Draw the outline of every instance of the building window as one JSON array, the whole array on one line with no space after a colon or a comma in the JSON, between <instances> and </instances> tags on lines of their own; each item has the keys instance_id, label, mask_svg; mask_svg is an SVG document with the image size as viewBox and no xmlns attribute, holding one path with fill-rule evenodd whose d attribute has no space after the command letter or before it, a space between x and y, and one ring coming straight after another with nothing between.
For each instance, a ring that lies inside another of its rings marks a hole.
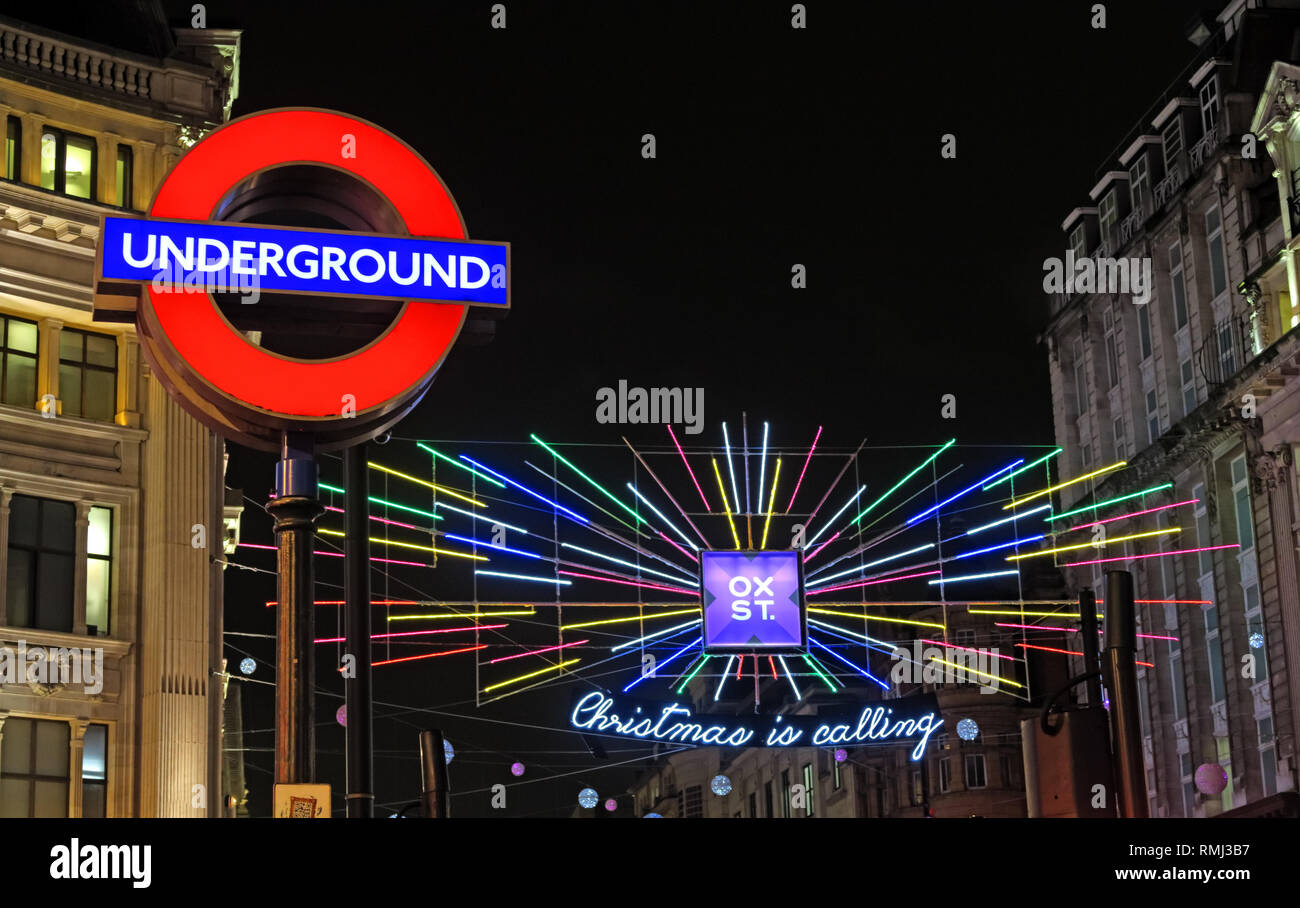
<instances>
[{"instance_id":1,"label":"building window","mask_svg":"<svg viewBox=\"0 0 1300 908\"><path fill-rule=\"evenodd\" d=\"M89 724L85 733L82 767L82 818L104 818L108 815L106 809L107 797L107 750L108 726L101 724Z\"/></svg>"},{"instance_id":2,"label":"building window","mask_svg":"<svg viewBox=\"0 0 1300 908\"><path fill-rule=\"evenodd\" d=\"M10 626L69 632L73 631L73 622L76 508L72 502L48 500L15 494L11 500L8 546L6 597L6 623Z\"/></svg>"},{"instance_id":3,"label":"building window","mask_svg":"<svg viewBox=\"0 0 1300 908\"><path fill-rule=\"evenodd\" d=\"M986 787L985 755L976 753L965 755L965 785L967 789L980 789Z\"/></svg>"},{"instance_id":4,"label":"building window","mask_svg":"<svg viewBox=\"0 0 1300 908\"><path fill-rule=\"evenodd\" d=\"M781 775L783 810L783 818L791 818L791 787L789 769L783 769Z\"/></svg>"},{"instance_id":5,"label":"building window","mask_svg":"<svg viewBox=\"0 0 1300 908\"><path fill-rule=\"evenodd\" d=\"M1076 262L1086 257L1086 231L1085 226L1082 222L1070 233L1070 247L1073 257Z\"/></svg>"},{"instance_id":6,"label":"building window","mask_svg":"<svg viewBox=\"0 0 1300 908\"><path fill-rule=\"evenodd\" d=\"M1154 444L1162 434L1160 426L1158 400L1156 392L1152 390L1146 393L1146 404L1149 444Z\"/></svg>"},{"instance_id":7,"label":"building window","mask_svg":"<svg viewBox=\"0 0 1300 908\"><path fill-rule=\"evenodd\" d=\"M755 792L751 792L748 796L748 802L749 818L758 818L758 806L757 795Z\"/></svg>"},{"instance_id":8,"label":"building window","mask_svg":"<svg viewBox=\"0 0 1300 908\"><path fill-rule=\"evenodd\" d=\"M1172 173L1176 168L1178 159L1182 152L1183 146L1180 117L1176 114L1165 126L1162 131L1162 137L1166 172Z\"/></svg>"},{"instance_id":9,"label":"building window","mask_svg":"<svg viewBox=\"0 0 1300 908\"><path fill-rule=\"evenodd\" d=\"M1276 776L1277 772L1275 742L1272 717L1264 717L1257 721L1258 736L1261 765L1261 777L1263 792L1266 797L1277 793Z\"/></svg>"},{"instance_id":10,"label":"building window","mask_svg":"<svg viewBox=\"0 0 1300 908\"><path fill-rule=\"evenodd\" d=\"M1137 306L1137 315L1139 330L1139 339L1141 359L1146 360L1152 355L1152 348L1149 307L1145 304Z\"/></svg>"},{"instance_id":11,"label":"building window","mask_svg":"<svg viewBox=\"0 0 1300 908\"><path fill-rule=\"evenodd\" d=\"M5 143L4 166L3 176L6 180L21 180L21 146L22 126L20 118L11 115L7 117Z\"/></svg>"},{"instance_id":12,"label":"building window","mask_svg":"<svg viewBox=\"0 0 1300 908\"><path fill-rule=\"evenodd\" d=\"M1172 709L1174 721L1180 721L1187 718L1186 699L1184 683L1183 660L1177 644L1171 644L1170 651L1170 677Z\"/></svg>"},{"instance_id":13,"label":"building window","mask_svg":"<svg viewBox=\"0 0 1300 908\"><path fill-rule=\"evenodd\" d=\"M118 144L116 154L115 178L116 188L116 205L125 208L132 208L133 174L133 151L130 146Z\"/></svg>"},{"instance_id":14,"label":"building window","mask_svg":"<svg viewBox=\"0 0 1300 908\"><path fill-rule=\"evenodd\" d=\"M1116 192L1113 188L1102 198L1099 207L1099 217L1101 240L1106 249L1110 251L1115 248L1114 231L1117 220L1117 207Z\"/></svg>"},{"instance_id":15,"label":"building window","mask_svg":"<svg viewBox=\"0 0 1300 908\"><path fill-rule=\"evenodd\" d=\"M1119 381L1119 368L1116 335L1116 328L1111 310L1107 308L1103 314L1104 335L1109 388L1115 388Z\"/></svg>"},{"instance_id":16,"label":"building window","mask_svg":"<svg viewBox=\"0 0 1300 908\"><path fill-rule=\"evenodd\" d=\"M813 817L815 814L815 804L816 782L812 763L808 763L803 765L803 781L805 790L806 812L806 817Z\"/></svg>"},{"instance_id":17,"label":"building window","mask_svg":"<svg viewBox=\"0 0 1300 908\"><path fill-rule=\"evenodd\" d=\"M922 805L924 798L924 792L921 769L913 767L910 772L910 779L911 801L912 805Z\"/></svg>"},{"instance_id":18,"label":"building window","mask_svg":"<svg viewBox=\"0 0 1300 908\"><path fill-rule=\"evenodd\" d=\"M1120 417L1113 420L1113 426L1114 444L1117 460L1122 460L1127 456L1123 422L1123 418Z\"/></svg>"},{"instance_id":19,"label":"building window","mask_svg":"<svg viewBox=\"0 0 1300 908\"><path fill-rule=\"evenodd\" d=\"M68 800L71 726L67 722L11 717L5 721L3 746L0 746L0 817L68 817Z\"/></svg>"},{"instance_id":20,"label":"building window","mask_svg":"<svg viewBox=\"0 0 1300 908\"><path fill-rule=\"evenodd\" d=\"M1217 85L1217 76L1211 76L1201 88L1199 94L1202 128L1203 134L1208 134L1217 126L1220 107Z\"/></svg>"},{"instance_id":21,"label":"building window","mask_svg":"<svg viewBox=\"0 0 1300 908\"><path fill-rule=\"evenodd\" d=\"M1245 601L1245 613L1248 636L1258 633L1264 641L1263 645L1257 649L1253 647L1251 651L1255 658L1255 683L1265 683L1269 677L1267 638L1260 606L1259 590L1258 585L1253 583L1243 589Z\"/></svg>"},{"instance_id":22,"label":"building window","mask_svg":"<svg viewBox=\"0 0 1300 908\"><path fill-rule=\"evenodd\" d=\"M1254 529L1246 462L1244 455L1235 459L1231 464L1230 471L1233 484L1232 488L1240 552L1245 553L1254 547Z\"/></svg>"},{"instance_id":23,"label":"building window","mask_svg":"<svg viewBox=\"0 0 1300 908\"><path fill-rule=\"evenodd\" d=\"M1227 274L1223 234L1219 207L1215 205L1206 212L1207 245L1209 254L1212 295L1216 297L1227 289Z\"/></svg>"},{"instance_id":24,"label":"building window","mask_svg":"<svg viewBox=\"0 0 1300 908\"><path fill-rule=\"evenodd\" d=\"M1143 151L1138 156L1129 169L1131 204L1133 210L1146 214L1151 212L1150 199L1150 186L1147 156Z\"/></svg>"},{"instance_id":25,"label":"building window","mask_svg":"<svg viewBox=\"0 0 1300 908\"><path fill-rule=\"evenodd\" d=\"M116 338L112 336L65 328L60 333L59 389L63 415L108 421L113 420L116 411L117 349Z\"/></svg>"},{"instance_id":26,"label":"building window","mask_svg":"<svg viewBox=\"0 0 1300 908\"><path fill-rule=\"evenodd\" d=\"M1195 816L1196 798L1196 791L1193 774L1193 762L1189 753L1181 753L1179 757L1183 799L1184 816L1189 818Z\"/></svg>"},{"instance_id":27,"label":"building window","mask_svg":"<svg viewBox=\"0 0 1300 908\"><path fill-rule=\"evenodd\" d=\"M1086 370L1083 345L1081 341L1076 341L1074 345L1074 373L1076 404L1077 415L1081 416L1088 412L1088 397L1086 377Z\"/></svg>"},{"instance_id":28,"label":"building window","mask_svg":"<svg viewBox=\"0 0 1300 908\"><path fill-rule=\"evenodd\" d=\"M94 200L94 177L97 153L95 139L47 126L43 131L41 145L41 188L88 200Z\"/></svg>"},{"instance_id":29,"label":"building window","mask_svg":"<svg viewBox=\"0 0 1300 908\"><path fill-rule=\"evenodd\" d=\"M951 790L951 760L948 758L939 759L939 792L946 793Z\"/></svg>"},{"instance_id":30,"label":"building window","mask_svg":"<svg viewBox=\"0 0 1300 908\"><path fill-rule=\"evenodd\" d=\"M1188 315L1182 255L1181 243L1175 242L1169 248L1169 260L1175 327L1179 330L1188 324Z\"/></svg>"},{"instance_id":31,"label":"building window","mask_svg":"<svg viewBox=\"0 0 1300 908\"><path fill-rule=\"evenodd\" d=\"M36 400L37 352L38 348L38 325L34 322L9 317L0 316L0 403L32 407Z\"/></svg>"},{"instance_id":32,"label":"building window","mask_svg":"<svg viewBox=\"0 0 1300 908\"><path fill-rule=\"evenodd\" d=\"M1092 461L1090 444L1086 443L1081 445L1081 463L1084 468L1088 467Z\"/></svg>"},{"instance_id":33,"label":"building window","mask_svg":"<svg viewBox=\"0 0 1300 908\"><path fill-rule=\"evenodd\" d=\"M683 813L685 818L699 818L703 816L703 805L702 786L687 786L684 792L684 809Z\"/></svg>"},{"instance_id":34,"label":"building window","mask_svg":"<svg viewBox=\"0 0 1300 908\"><path fill-rule=\"evenodd\" d=\"M775 818L773 785L770 780L765 783L765 818Z\"/></svg>"},{"instance_id":35,"label":"building window","mask_svg":"<svg viewBox=\"0 0 1300 908\"><path fill-rule=\"evenodd\" d=\"M1185 416L1190 414L1197 408L1197 397L1193 367L1190 357L1180 363L1180 374Z\"/></svg>"},{"instance_id":36,"label":"building window","mask_svg":"<svg viewBox=\"0 0 1300 908\"><path fill-rule=\"evenodd\" d=\"M86 613L87 634L106 636L110 633L110 613L112 581L113 512L109 507L91 507L88 515Z\"/></svg>"},{"instance_id":37,"label":"building window","mask_svg":"<svg viewBox=\"0 0 1300 908\"><path fill-rule=\"evenodd\" d=\"M1012 760L1008 755L1003 754L999 756L999 761L1002 785L1003 788L1013 788L1015 785Z\"/></svg>"}]
</instances>

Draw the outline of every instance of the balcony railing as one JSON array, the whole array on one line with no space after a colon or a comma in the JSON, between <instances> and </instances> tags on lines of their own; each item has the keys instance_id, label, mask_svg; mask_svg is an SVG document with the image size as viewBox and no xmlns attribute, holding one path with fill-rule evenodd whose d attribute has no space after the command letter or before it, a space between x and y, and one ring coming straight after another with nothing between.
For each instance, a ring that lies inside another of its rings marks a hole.
<instances>
[{"instance_id":1,"label":"balcony railing","mask_svg":"<svg viewBox=\"0 0 1300 908\"><path fill-rule=\"evenodd\" d=\"M1219 144L1221 136L1220 126L1216 122L1192 148L1190 154L1190 162L1193 171L1199 171L1212 157Z\"/></svg>"},{"instance_id":2,"label":"balcony railing","mask_svg":"<svg viewBox=\"0 0 1300 908\"><path fill-rule=\"evenodd\" d=\"M1211 393L1229 383L1257 354L1249 320L1242 316L1231 316L1215 324L1212 332L1201 344L1196 353L1199 368Z\"/></svg>"}]
</instances>

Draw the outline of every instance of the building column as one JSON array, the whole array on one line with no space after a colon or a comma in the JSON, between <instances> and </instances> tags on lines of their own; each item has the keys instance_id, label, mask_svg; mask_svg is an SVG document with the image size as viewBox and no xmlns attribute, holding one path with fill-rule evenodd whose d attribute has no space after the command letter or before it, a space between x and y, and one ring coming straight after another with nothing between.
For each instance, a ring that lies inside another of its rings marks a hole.
<instances>
[{"instance_id":1,"label":"building column","mask_svg":"<svg viewBox=\"0 0 1300 908\"><path fill-rule=\"evenodd\" d=\"M82 769L84 755L85 737L89 722L88 718L78 717L70 721L71 729L69 745L69 756L70 760L69 773L68 814L69 818L80 818L83 812Z\"/></svg>"},{"instance_id":2,"label":"building column","mask_svg":"<svg viewBox=\"0 0 1300 908\"><path fill-rule=\"evenodd\" d=\"M149 207L155 189L155 185L159 178L156 173L157 144L141 140L133 144L133 174L132 185L133 199L130 207L139 211L144 211Z\"/></svg>"},{"instance_id":3,"label":"building column","mask_svg":"<svg viewBox=\"0 0 1300 908\"><path fill-rule=\"evenodd\" d=\"M141 418L139 398L139 374L140 346L138 338L135 334L124 333L116 335L117 345L117 377L115 421L118 425L139 428L141 424Z\"/></svg>"},{"instance_id":4,"label":"building column","mask_svg":"<svg viewBox=\"0 0 1300 908\"><path fill-rule=\"evenodd\" d=\"M96 200L111 205L123 205L122 201L117 199L116 186L116 156L117 144L121 137L115 133L105 132L96 135L97 155L97 171L94 177Z\"/></svg>"},{"instance_id":5,"label":"building column","mask_svg":"<svg viewBox=\"0 0 1300 908\"><path fill-rule=\"evenodd\" d=\"M10 512L10 503L14 492L12 488L0 486L0 590L7 590L7 558ZM4 610L0 610L0 624L7 624L7 604ZM4 718L0 716L0 723Z\"/></svg>"},{"instance_id":6,"label":"building column","mask_svg":"<svg viewBox=\"0 0 1300 908\"><path fill-rule=\"evenodd\" d=\"M92 502L80 499L76 503L75 534L74 595L73 633L82 636L87 634L86 611L87 560L88 550L88 517Z\"/></svg>"},{"instance_id":7,"label":"building column","mask_svg":"<svg viewBox=\"0 0 1300 908\"><path fill-rule=\"evenodd\" d=\"M36 410L47 416L57 416L62 412L58 398L59 394L59 355L61 330L64 324L60 319L44 318L39 321L38 334L37 395Z\"/></svg>"},{"instance_id":8,"label":"building column","mask_svg":"<svg viewBox=\"0 0 1300 908\"><path fill-rule=\"evenodd\" d=\"M5 722L9 715L9 710L0 709L0 765L2 765L3 757L3 734Z\"/></svg>"},{"instance_id":9,"label":"building column","mask_svg":"<svg viewBox=\"0 0 1300 908\"><path fill-rule=\"evenodd\" d=\"M1296 781L1296 736L1300 729L1300 566L1298 562L1297 529L1300 525L1292 490L1291 474L1295 469L1289 444L1283 444L1274 450L1260 455L1256 465L1256 473L1268 497L1274 548L1277 590L1276 605L1281 614L1281 646L1287 679L1285 695L1288 702L1281 711L1274 702L1275 754L1278 759L1286 759L1292 783ZM1277 663L1270 653L1269 663L1271 670ZM1288 743L1284 752L1282 745L1284 741ZM1276 702L1278 692L1272 691Z\"/></svg>"},{"instance_id":10,"label":"building column","mask_svg":"<svg viewBox=\"0 0 1300 908\"><path fill-rule=\"evenodd\" d=\"M34 186L40 186L41 159L40 155L43 126L43 117L36 114L21 114L22 133L21 140L21 182Z\"/></svg>"}]
</instances>

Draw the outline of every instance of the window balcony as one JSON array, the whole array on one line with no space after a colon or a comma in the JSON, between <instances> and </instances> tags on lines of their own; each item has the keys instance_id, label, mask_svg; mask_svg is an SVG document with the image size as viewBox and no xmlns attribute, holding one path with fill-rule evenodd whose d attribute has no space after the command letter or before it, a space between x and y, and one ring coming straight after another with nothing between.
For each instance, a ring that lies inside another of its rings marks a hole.
<instances>
[{"instance_id":1,"label":"window balcony","mask_svg":"<svg viewBox=\"0 0 1300 908\"><path fill-rule=\"evenodd\" d=\"M1220 125L1216 122L1192 148L1189 156L1192 172L1199 172L1205 165L1213 160L1213 156L1219 145L1222 137L1222 130Z\"/></svg>"},{"instance_id":2,"label":"window balcony","mask_svg":"<svg viewBox=\"0 0 1300 908\"><path fill-rule=\"evenodd\" d=\"M1257 354L1250 325L1246 317L1230 316L1217 323L1213 330L1196 351L1197 362L1210 394L1229 383Z\"/></svg>"}]
</instances>

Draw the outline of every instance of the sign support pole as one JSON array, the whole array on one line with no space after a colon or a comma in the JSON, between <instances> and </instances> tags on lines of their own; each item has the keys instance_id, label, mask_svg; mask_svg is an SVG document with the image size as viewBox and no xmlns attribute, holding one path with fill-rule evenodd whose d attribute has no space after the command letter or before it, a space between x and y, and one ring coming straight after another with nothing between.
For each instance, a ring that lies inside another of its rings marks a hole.
<instances>
[{"instance_id":1,"label":"sign support pole","mask_svg":"<svg viewBox=\"0 0 1300 908\"><path fill-rule=\"evenodd\" d=\"M355 659L352 676L345 675L346 710L346 748L347 818L372 818L375 799L373 765L373 725L371 636L369 512L367 447L364 442L344 450L344 467L346 479L345 554L346 652Z\"/></svg>"},{"instance_id":2,"label":"sign support pole","mask_svg":"<svg viewBox=\"0 0 1300 908\"><path fill-rule=\"evenodd\" d=\"M1135 663L1136 645L1136 631L1133 575L1127 571L1106 571L1105 652L1104 668L1110 699L1110 718L1115 776L1122 818L1144 818L1148 816Z\"/></svg>"},{"instance_id":3,"label":"sign support pole","mask_svg":"<svg viewBox=\"0 0 1300 908\"><path fill-rule=\"evenodd\" d=\"M312 438L304 433L286 432L282 435L282 457L276 467L275 498L266 506L274 521L274 531L277 539L278 597L275 784L313 783L315 766L314 688L314 586L313 579L314 523L324 511L318 500L317 472Z\"/></svg>"}]
</instances>

